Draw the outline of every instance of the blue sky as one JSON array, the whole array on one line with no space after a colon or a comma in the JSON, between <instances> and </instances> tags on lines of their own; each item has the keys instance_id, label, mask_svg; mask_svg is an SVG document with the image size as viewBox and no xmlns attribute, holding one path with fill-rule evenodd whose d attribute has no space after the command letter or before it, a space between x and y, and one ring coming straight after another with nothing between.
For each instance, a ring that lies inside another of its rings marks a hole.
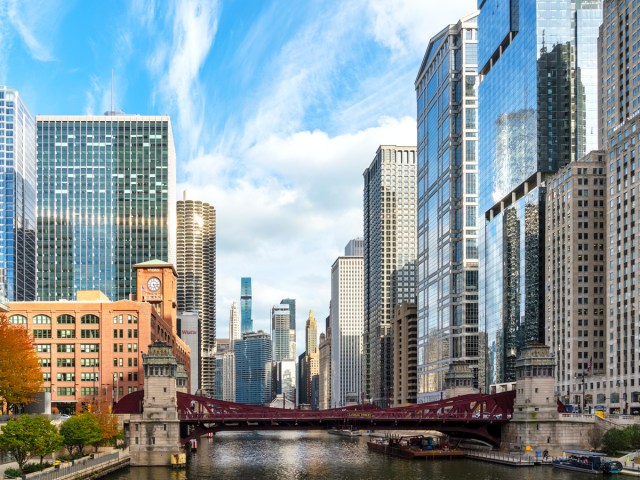
<instances>
[{"instance_id":1,"label":"blue sky","mask_svg":"<svg viewBox=\"0 0 640 480\"><path fill-rule=\"evenodd\" d=\"M362 235L362 174L380 144L414 145L416 141L414 80L430 37L475 9L475 0L368 0L228 1L1 0L0 11L0 83L17 87L33 114L100 114L110 109L112 70L114 72L114 108L129 113L171 115L178 158L178 199L186 187L193 197L210 202L217 210L218 267L217 310L219 336L227 336L230 301L239 299L240 276L253 276L255 327L268 330L269 307L286 297L298 300L298 352L303 351L304 323L309 309L315 310L321 332L329 310L331 265L350 239Z\"/></svg>"}]
</instances>

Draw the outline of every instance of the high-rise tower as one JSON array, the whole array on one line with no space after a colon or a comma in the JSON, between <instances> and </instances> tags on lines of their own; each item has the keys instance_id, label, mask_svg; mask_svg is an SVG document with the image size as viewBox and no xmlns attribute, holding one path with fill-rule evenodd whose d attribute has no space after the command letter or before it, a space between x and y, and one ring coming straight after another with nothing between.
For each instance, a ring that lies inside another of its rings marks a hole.
<instances>
[{"instance_id":1,"label":"high-rise tower","mask_svg":"<svg viewBox=\"0 0 640 480\"><path fill-rule=\"evenodd\" d=\"M290 329L290 316L289 305L282 304L273 306L272 311L271 326L273 346L273 361L275 362L287 360L295 360L295 352L290 351L289 331Z\"/></svg>"},{"instance_id":2,"label":"high-rise tower","mask_svg":"<svg viewBox=\"0 0 640 480\"><path fill-rule=\"evenodd\" d=\"M284 304L289 305L290 323L290 330L289 332L290 336L289 340L290 344L290 351L292 352L293 358L295 358L296 346L296 300L287 298L281 300L280 304Z\"/></svg>"},{"instance_id":3,"label":"high-rise tower","mask_svg":"<svg viewBox=\"0 0 640 480\"><path fill-rule=\"evenodd\" d=\"M363 291L363 265L362 248L352 248L359 241L351 240L345 249L345 255L337 258L331 269L331 309L330 313L331 335L331 367L332 393L331 404L335 407L361 401L362 383L362 368L364 321L363 308L364 304Z\"/></svg>"},{"instance_id":4,"label":"high-rise tower","mask_svg":"<svg viewBox=\"0 0 640 480\"><path fill-rule=\"evenodd\" d=\"M179 311L197 312L199 319L199 335L201 348L200 365L193 365L192 368L200 368L200 386L207 396L213 396L215 387L215 372L216 310L216 212L214 207L204 202L188 199L188 194L184 191L183 200L177 202L177 261L176 268L178 275L177 302Z\"/></svg>"},{"instance_id":5,"label":"high-rise tower","mask_svg":"<svg viewBox=\"0 0 640 480\"><path fill-rule=\"evenodd\" d=\"M36 299L36 145L35 122L17 90L0 85L0 108L3 120L0 124L0 226L0 293L0 305L5 301L32 301Z\"/></svg>"},{"instance_id":6,"label":"high-rise tower","mask_svg":"<svg viewBox=\"0 0 640 480\"><path fill-rule=\"evenodd\" d=\"M378 150L371 164L364 172L364 310L365 372L363 380L364 390L377 405L387 405L392 395L392 363L391 320L395 306L400 302L415 302L416 217L416 147L405 147L382 145Z\"/></svg>"},{"instance_id":7,"label":"high-rise tower","mask_svg":"<svg viewBox=\"0 0 640 480\"><path fill-rule=\"evenodd\" d=\"M479 4L478 32L479 36L478 69L481 80L478 93L479 143L479 210L482 228L480 246L480 325L483 329L480 353L486 364L487 377L482 387L485 392L489 384L516 380L515 359L527 343L544 343L545 267L545 205L547 177L568 163L579 159L597 146L597 36L602 17L601 0L547 2L542 0L522 1L485 0Z\"/></svg>"},{"instance_id":8,"label":"high-rise tower","mask_svg":"<svg viewBox=\"0 0 640 480\"><path fill-rule=\"evenodd\" d=\"M176 264L175 239L175 179L176 157L169 116L106 115L101 116L37 116L38 254L37 258L38 296L40 300L74 299L76 290L100 290L113 300L126 299L137 289L132 266L154 258Z\"/></svg>"},{"instance_id":9,"label":"high-rise tower","mask_svg":"<svg viewBox=\"0 0 640 480\"><path fill-rule=\"evenodd\" d=\"M237 305L235 301L233 301L230 309L229 320L229 333L230 349L232 352L234 348L233 346L235 341L241 339L240 324L240 317Z\"/></svg>"},{"instance_id":10,"label":"high-rise tower","mask_svg":"<svg viewBox=\"0 0 640 480\"><path fill-rule=\"evenodd\" d=\"M241 297L240 301L241 317L241 332L242 334L253 331L252 309L252 294L251 277L241 277Z\"/></svg>"},{"instance_id":11,"label":"high-rise tower","mask_svg":"<svg viewBox=\"0 0 640 480\"><path fill-rule=\"evenodd\" d=\"M452 360L466 361L474 372L477 386L479 353L478 346L478 258L477 235L478 170L477 159L477 16L477 11L461 19L457 24L448 26L431 39L415 83L418 103L418 266L418 322L425 327L420 329L418 344L420 351L418 369L418 402L426 402L442 398L445 375Z\"/></svg>"}]
</instances>

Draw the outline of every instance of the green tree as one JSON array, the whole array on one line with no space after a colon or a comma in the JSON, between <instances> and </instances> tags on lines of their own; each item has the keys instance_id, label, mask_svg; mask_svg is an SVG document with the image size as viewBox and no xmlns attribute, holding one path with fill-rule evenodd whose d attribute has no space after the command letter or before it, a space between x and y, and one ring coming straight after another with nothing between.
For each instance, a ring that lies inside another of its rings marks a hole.
<instances>
[{"instance_id":1,"label":"green tree","mask_svg":"<svg viewBox=\"0 0 640 480\"><path fill-rule=\"evenodd\" d=\"M42 457L59 449L62 445L62 438L51 421L43 417L23 415L17 418L11 420L3 427L0 436L0 450L6 451L13 457L18 464L21 471L29 460L35 456L40 456L42 461Z\"/></svg>"},{"instance_id":2,"label":"green tree","mask_svg":"<svg viewBox=\"0 0 640 480\"><path fill-rule=\"evenodd\" d=\"M628 448L628 443L627 436L624 430L615 428L607 431L603 437L602 442L604 450L607 454L612 455L616 453L624 450Z\"/></svg>"},{"instance_id":3,"label":"green tree","mask_svg":"<svg viewBox=\"0 0 640 480\"><path fill-rule=\"evenodd\" d=\"M74 451L82 455L86 445L93 445L102 441L102 429L95 416L88 412L73 416L62 424L60 431L64 439L64 444L71 455L73 455Z\"/></svg>"},{"instance_id":4,"label":"green tree","mask_svg":"<svg viewBox=\"0 0 640 480\"><path fill-rule=\"evenodd\" d=\"M635 424L625 428L625 433L628 442L628 446L632 449L640 449L640 425Z\"/></svg>"}]
</instances>

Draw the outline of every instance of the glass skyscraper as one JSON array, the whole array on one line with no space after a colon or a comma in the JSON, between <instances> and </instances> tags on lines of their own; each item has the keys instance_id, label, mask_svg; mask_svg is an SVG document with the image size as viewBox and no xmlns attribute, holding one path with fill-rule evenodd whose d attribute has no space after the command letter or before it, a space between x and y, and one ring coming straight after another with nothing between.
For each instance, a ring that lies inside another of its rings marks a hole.
<instances>
[{"instance_id":1,"label":"glass skyscraper","mask_svg":"<svg viewBox=\"0 0 640 480\"><path fill-rule=\"evenodd\" d=\"M17 90L0 85L0 303L7 301L32 301L36 299L36 145L35 122Z\"/></svg>"},{"instance_id":2,"label":"glass skyscraper","mask_svg":"<svg viewBox=\"0 0 640 480\"><path fill-rule=\"evenodd\" d=\"M478 201L477 122L477 19L477 12L444 29L431 39L416 80L418 111L418 284L417 291L418 353L418 403L441 399L445 377L452 360L466 361L472 370L477 385L479 374L477 205Z\"/></svg>"},{"instance_id":3,"label":"glass skyscraper","mask_svg":"<svg viewBox=\"0 0 640 480\"><path fill-rule=\"evenodd\" d=\"M480 256L480 324L485 327L486 348L481 351L487 370L486 389L488 384L515 380L515 358L526 343L544 343L544 241L546 177L568 163L576 160L597 146L597 40L602 14L601 0L518 1L480 0L478 68L481 80L479 88L479 169L480 178L479 210L484 217Z\"/></svg>"},{"instance_id":4,"label":"glass skyscraper","mask_svg":"<svg viewBox=\"0 0 640 480\"><path fill-rule=\"evenodd\" d=\"M236 383L235 394L237 403L257 405L264 405L271 402L272 398L271 384L272 376L272 347L270 335L262 331L242 334L242 339L234 342L235 364L235 377Z\"/></svg>"},{"instance_id":5,"label":"glass skyscraper","mask_svg":"<svg viewBox=\"0 0 640 480\"><path fill-rule=\"evenodd\" d=\"M251 277L241 277L241 296L240 300L241 322L241 333L243 334L253 331L252 309L252 294Z\"/></svg>"},{"instance_id":6,"label":"glass skyscraper","mask_svg":"<svg viewBox=\"0 0 640 480\"><path fill-rule=\"evenodd\" d=\"M276 362L286 360L295 360L295 351L291 351L290 346L290 314L289 305L285 304L281 304L272 306L271 331L273 346L273 360Z\"/></svg>"},{"instance_id":7,"label":"glass skyscraper","mask_svg":"<svg viewBox=\"0 0 640 480\"><path fill-rule=\"evenodd\" d=\"M175 179L176 157L169 116L106 115L101 116L37 116L37 132L38 214L37 218L38 262L38 299L43 300L75 299L76 290L100 290L113 300L126 299L136 291L133 265L155 259L176 263L175 241Z\"/></svg>"}]
</instances>

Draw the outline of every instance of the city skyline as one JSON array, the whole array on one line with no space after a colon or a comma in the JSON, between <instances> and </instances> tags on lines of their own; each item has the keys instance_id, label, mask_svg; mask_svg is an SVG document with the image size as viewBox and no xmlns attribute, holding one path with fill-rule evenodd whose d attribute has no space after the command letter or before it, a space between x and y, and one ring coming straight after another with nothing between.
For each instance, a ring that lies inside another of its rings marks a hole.
<instances>
[{"instance_id":1,"label":"city skyline","mask_svg":"<svg viewBox=\"0 0 640 480\"><path fill-rule=\"evenodd\" d=\"M330 267L348 239L362 235L362 173L379 143L416 144L414 76L429 39L446 25L475 10L475 1L456 1L433 12L422 2L308 2L292 5L269 3L247 6L222 2L155 5L143 2L117 2L99 9L77 2L8 2L0 11L0 35L6 47L0 55L0 82L18 89L33 114L101 114L111 109L111 81L113 72L113 110L147 115L170 114L178 156L178 192L188 187L196 197L218 209L218 312L226 312L239 298L237 284L241 276L253 277L255 329L268 330L270 307L281 298L297 298L299 311L314 310L320 319L329 314ZM220 338L229 336L225 320L218 323ZM306 54L312 41L317 54L312 59ZM304 338L304 325L297 324L297 337ZM355 21L364 24L361 32L352 31ZM249 264L245 253L257 252Z\"/></svg>"}]
</instances>

